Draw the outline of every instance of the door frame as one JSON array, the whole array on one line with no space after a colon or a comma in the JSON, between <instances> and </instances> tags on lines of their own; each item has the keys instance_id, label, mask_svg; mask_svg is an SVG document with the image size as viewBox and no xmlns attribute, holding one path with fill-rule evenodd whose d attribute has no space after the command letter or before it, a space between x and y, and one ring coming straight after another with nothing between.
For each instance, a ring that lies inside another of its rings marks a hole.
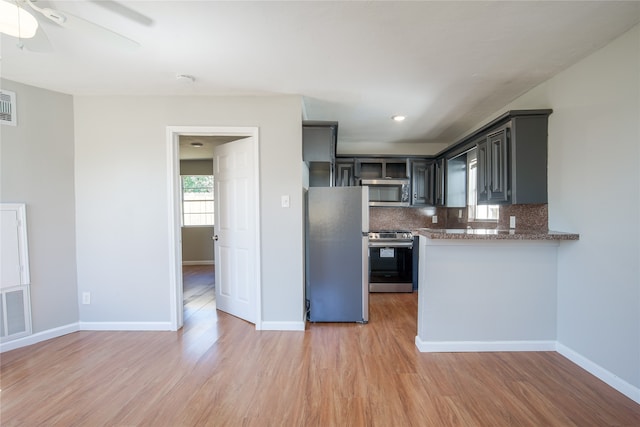
<instances>
[{"instance_id":1,"label":"door frame","mask_svg":"<svg viewBox=\"0 0 640 427\"><path fill-rule=\"evenodd\" d=\"M167 163L169 250L169 292L171 329L176 331L183 326L184 319L182 269L181 208L180 203L181 197L180 180L179 137L183 135L196 136L225 136L252 137L254 141L254 163L256 168L255 181L255 238L256 246L255 250L256 292L256 302L255 325L257 330L262 330L261 321L261 273L260 190L259 143L259 132L258 127L229 127L207 126L167 126Z\"/></svg>"}]
</instances>

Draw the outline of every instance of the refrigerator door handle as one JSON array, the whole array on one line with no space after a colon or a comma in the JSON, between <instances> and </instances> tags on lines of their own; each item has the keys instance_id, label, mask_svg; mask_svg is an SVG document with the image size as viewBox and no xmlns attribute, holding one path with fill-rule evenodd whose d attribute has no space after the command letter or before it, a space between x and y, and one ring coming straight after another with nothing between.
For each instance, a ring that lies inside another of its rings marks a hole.
<instances>
[{"instance_id":1,"label":"refrigerator door handle","mask_svg":"<svg viewBox=\"0 0 640 427\"><path fill-rule=\"evenodd\" d=\"M368 323L369 317L369 241L368 236L364 237L363 235L362 242L362 307L363 323Z\"/></svg>"},{"instance_id":2,"label":"refrigerator door handle","mask_svg":"<svg viewBox=\"0 0 640 427\"><path fill-rule=\"evenodd\" d=\"M363 190L361 191L362 199L362 216L361 225L363 234L369 232L369 188L365 186L360 188Z\"/></svg>"}]
</instances>

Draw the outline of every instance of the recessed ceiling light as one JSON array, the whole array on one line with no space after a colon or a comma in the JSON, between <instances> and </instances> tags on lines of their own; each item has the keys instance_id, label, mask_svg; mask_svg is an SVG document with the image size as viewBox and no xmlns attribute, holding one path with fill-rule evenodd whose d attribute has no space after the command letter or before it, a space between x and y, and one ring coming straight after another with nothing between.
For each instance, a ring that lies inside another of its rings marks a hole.
<instances>
[{"instance_id":1,"label":"recessed ceiling light","mask_svg":"<svg viewBox=\"0 0 640 427\"><path fill-rule=\"evenodd\" d=\"M390 118L395 121L397 122L401 122L405 120L407 118L403 115L394 115Z\"/></svg>"},{"instance_id":2,"label":"recessed ceiling light","mask_svg":"<svg viewBox=\"0 0 640 427\"><path fill-rule=\"evenodd\" d=\"M201 142L191 142L190 145L195 148L199 148L203 147L204 144Z\"/></svg>"},{"instance_id":3,"label":"recessed ceiling light","mask_svg":"<svg viewBox=\"0 0 640 427\"><path fill-rule=\"evenodd\" d=\"M193 75L185 74L177 74L176 77L177 80L186 83L193 83L195 82L195 78Z\"/></svg>"}]
</instances>

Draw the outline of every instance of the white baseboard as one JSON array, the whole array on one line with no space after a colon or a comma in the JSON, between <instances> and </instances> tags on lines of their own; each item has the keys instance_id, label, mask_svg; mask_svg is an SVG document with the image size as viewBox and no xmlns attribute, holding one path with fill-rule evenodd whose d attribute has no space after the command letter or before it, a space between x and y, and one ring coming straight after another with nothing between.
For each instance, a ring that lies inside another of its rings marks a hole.
<instances>
[{"instance_id":1,"label":"white baseboard","mask_svg":"<svg viewBox=\"0 0 640 427\"><path fill-rule=\"evenodd\" d=\"M172 327L171 322L79 322L79 326L80 330L93 331L172 331Z\"/></svg>"},{"instance_id":2,"label":"white baseboard","mask_svg":"<svg viewBox=\"0 0 640 427\"><path fill-rule=\"evenodd\" d=\"M298 322L269 321L262 321L260 327L261 330L284 331L305 331L305 322L302 321Z\"/></svg>"},{"instance_id":3,"label":"white baseboard","mask_svg":"<svg viewBox=\"0 0 640 427\"><path fill-rule=\"evenodd\" d=\"M422 352L510 352L533 351L556 351L556 341L444 341L440 342L426 341L422 341L417 335L415 341L416 347Z\"/></svg>"},{"instance_id":4,"label":"white baseboard","mask_svg":"<svg viewBox=\"0 0 640 427\"><path fill-rule=\"evenodd\" d=\"M183 260L182 265L213 265L216 263L212 260L200 260L198 261L184 261Z\"/></svg>"},{"instance_id":5,"label":"white baseboard","mask_svg":"<svg viewBox=\"0 0 640 427\"><path fill-rule=\"evenodd\" d=\"M6 342L0 344L0 353L27 346L75 332L83 330L90 331L171 331L171 322L79 322L40 332L21 338Z\"/></svg>"},{"instance_id":6,"label":"white baseboard","mask_svg":"<svg viewBox=\"0 0 640 427\"><path fill-rule=\"evenodd\" d=\"M79 331L79 323L74 323L72 324L66 325L40 332L21 338L0 344L0 353L35 344L44 341L62 336L71 333Z\"/></svg>"},{"instance_id":7,"label":"white baseboard","mask_svg":"<svg viewBox=\"0 0 640 427\"><path fill-rule=\"evenodd\" d=\"M587 371L621 393L640 404L640 388L634 386L628 383L614 374L595 363L568 347L560 343L557 343L557 352L566 358Z\"/></svg>"},{"instance_id":8,"label":"white baseboard","mask_svg":"<svg viewBox=\"0 0 640 427\"><path fill-rule=\"evenodd\" d=\"M640 388L629 383L568 347L556 341L512 341L478 342L453 341L449 342L436 342L422 341L417 335L415 341L416 347L422 352L501 352L506 351L510 352L517 351L555 351L577 365L634 401L640 404Z\"/></svg>"}]
</instances>

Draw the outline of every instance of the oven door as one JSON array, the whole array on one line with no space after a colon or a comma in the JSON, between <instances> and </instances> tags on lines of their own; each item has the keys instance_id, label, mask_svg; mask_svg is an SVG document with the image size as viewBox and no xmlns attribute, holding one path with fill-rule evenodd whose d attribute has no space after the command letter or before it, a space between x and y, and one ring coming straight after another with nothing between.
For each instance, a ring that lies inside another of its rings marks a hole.
<instances>
[{"instance_id":1,"label":"oven door","mask_svg":"<svg viewBox=\"0 0 640 427\"><path fill-rule=\"evenodd\" d=\"M397 246L382 246L383 242L376 242L369 245L369 292L413 292L413 286L412 275L413 273L413 266L412 243L400 244Z\"/></svg>"}]
</instances>

